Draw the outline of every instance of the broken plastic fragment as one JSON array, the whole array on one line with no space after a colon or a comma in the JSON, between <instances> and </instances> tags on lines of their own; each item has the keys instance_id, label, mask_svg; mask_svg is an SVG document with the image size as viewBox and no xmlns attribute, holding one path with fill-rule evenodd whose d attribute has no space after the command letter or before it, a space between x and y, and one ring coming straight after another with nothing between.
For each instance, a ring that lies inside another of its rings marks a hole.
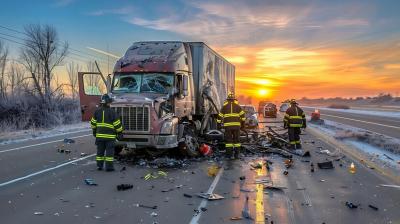
<instances>
[{"instance_id":1,"label":"broken plastic fragment","mask_svg":"<svg viewBox=\"0 0 400 224\"><path fill-rule=\"evenodd\" d=\"M84 180L87 185L93 186L97 186L98 184L93 181L95 180L91 179L87 178L89 179L86 179Z\"/></svg>"},{"instance_id":2,"label":"broken plastic fragment","mask_svg":"<svg viewBox=\"0 0 400 224\"><path fill-rule=\"evenodd\" d=\"M351 202L346 202L345 204L348 208L353 209L358 208L359 205L357 205Z\"/></svg>"},{"instance_id":3,"label":"broken plastic fragment","mask_svg":"<svg viewBox=\"0 0 400 224\"><path fill-rule=\"evenodd\" d=\"M208 200L219 200L224 199L224 197L218 194L212 193L213 194L203 193L198 193L197 196Z\"/></svg>"}]
</instances>

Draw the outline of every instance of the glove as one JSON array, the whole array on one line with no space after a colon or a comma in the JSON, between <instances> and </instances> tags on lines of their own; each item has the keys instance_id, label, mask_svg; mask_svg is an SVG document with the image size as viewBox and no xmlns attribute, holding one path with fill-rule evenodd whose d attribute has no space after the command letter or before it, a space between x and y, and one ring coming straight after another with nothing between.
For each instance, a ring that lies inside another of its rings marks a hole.
<instances>
[{"instance_id":1,"label":"glove","mask_svg":"<svg viewBox=\"0 0 400 224\"><path fill-rule=\"evenodd\" d=\"M96 131L97 130L93 129L93 136L96 137Z\"/></svg>"}]
</instances>

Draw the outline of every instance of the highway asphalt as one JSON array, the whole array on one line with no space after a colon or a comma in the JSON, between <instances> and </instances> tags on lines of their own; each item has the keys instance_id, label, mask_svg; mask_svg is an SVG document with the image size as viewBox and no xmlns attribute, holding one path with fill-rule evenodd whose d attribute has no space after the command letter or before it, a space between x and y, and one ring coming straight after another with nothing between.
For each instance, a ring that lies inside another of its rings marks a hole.
<instances>
[{"instance_id":1,"label":"highway asphalt","mask_svg":"<svg viewBox=\"0 0 400 224\"><path fill-rule=\"evenodd\" d=\"M333 151L336 146L330 145L306 132L302 136L305 148L311 151L311 158L294 157L294 167L288 169L288 175L284 175L284 159L277 155L247 156L238 161L223 161L219 164L221 168L215 178L207 175L207 168L215 162L208 159L190 162L189 166L182 169L157 169L129 164L117 163L115 172L110 173L96 170L94 158L95 149L94 140L89 132L0 146L0 211L1 223L173 223L272 223L357 223L400 223L400 188L380 186L395 184L365 166L356 159L349 157L337 161L333 161L335 168L330 170L317 169L316 163L332 159L316 152L318 146ZM212 192L225 196L223 200L209 201L196 197L199 192ZM255 179L264 179L277 186L285 187L282 191L264 190L262 184L255 184ZM230 220L234 217L240 217L246 202L248 196L249 213L252 219ZM249 164L263 162L268 159L273 163L269 171L264 167L253 170ZM161 170L167 172L167 176L146 180L142 177L149 173L155 174ZM126 191L117 191L117 184L133 184L134 188ZM355 174L350 174L348 168L351 162L355 162L357 170ZM91 178L99 185L89 186L84 183L84 178ZM360 206L351 210L345 205L346 200ZM75 143L65 144L62 140L73 136ZM156 209L137 207L137 203L157 207ZM72 151L68 154L57 152L60 147ZM310 172L310 162L315 163L315 172ZM371 209L369 205L376 206L378 210ZM239 180L240 176L245 176L245 180ZM125 171L119 171L125 166Z\"/></svg>"},{"instance_id":2,"label":"highway asphalt","mask_svg":"<svg viewBox=\"0 0 400 224\"><path fill-rule=\"evenodd\" d=\"M332 121L364 129L381 134L383 134L395 138L400 139L400 117L396 118L392 117L387 117L375 115L363 115L345 112L320 109L321 119L331 120ZM312 115L310 114L314 111L314 107L304 107L303 109L307 115Z\"/></svg>"}]
</instances>

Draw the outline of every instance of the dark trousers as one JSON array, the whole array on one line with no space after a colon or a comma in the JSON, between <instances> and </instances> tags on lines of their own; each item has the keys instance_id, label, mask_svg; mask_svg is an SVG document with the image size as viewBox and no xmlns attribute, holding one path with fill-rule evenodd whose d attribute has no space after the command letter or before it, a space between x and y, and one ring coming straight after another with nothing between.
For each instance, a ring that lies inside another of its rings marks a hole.
<instances>
[{"instance_id":1,"label":"dark trousers","mask_svg":"<svg viewBox=\"0 0 400 224\"><path fill-rule=\"evenodd\" d=\"M114 169L113 165L114 155L114 141L102 140L96 140L97 150L96 163L97 161L97 167L102 169L105 162L105 166L106 170L110 170Z\"/></svg>"},{"instance_id":2,"label":"dark trousers","mask_svg":"<svg viewBox=\"0 0 400 224\"><path fill-rule=\"evenodd\" d=\"M232 153L234 153L234 156L237 157L239 156L241 145L239 141L240 133L240 129L236 129L230 128L232 129L225 129L225 142L226 156L228 157L232 157Z\"/></svg>"},{"instance_id":3,"label":"dark trousers","mask_svg":"<svg viewBox=\"0 0 400 224\"><path fill-rule=\"evenodd\" d=\"M289 127L288 132L289 137L289 141L291 149L300 149L302 148L300 139L301 129L296 127L297 128L291 127Z\"/></svg>"}]
</instances>

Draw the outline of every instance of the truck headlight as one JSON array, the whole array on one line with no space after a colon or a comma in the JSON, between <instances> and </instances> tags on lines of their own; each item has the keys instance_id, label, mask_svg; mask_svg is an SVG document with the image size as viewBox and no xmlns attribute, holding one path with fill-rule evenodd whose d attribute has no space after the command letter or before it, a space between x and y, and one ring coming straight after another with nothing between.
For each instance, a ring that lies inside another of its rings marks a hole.
<instances>
[{"instance_id":1,"label":"truck headlight","mask_svg":"<svg viewBox=\"0 0 400 224\"><path fill-rule=\"evenodd\" d=\"M164 121L164 123L162 125L161 129L160 134L172 134L173 128L173 124L172 120L166 120L168 121Z\"/></svg>"}]
</instances>

